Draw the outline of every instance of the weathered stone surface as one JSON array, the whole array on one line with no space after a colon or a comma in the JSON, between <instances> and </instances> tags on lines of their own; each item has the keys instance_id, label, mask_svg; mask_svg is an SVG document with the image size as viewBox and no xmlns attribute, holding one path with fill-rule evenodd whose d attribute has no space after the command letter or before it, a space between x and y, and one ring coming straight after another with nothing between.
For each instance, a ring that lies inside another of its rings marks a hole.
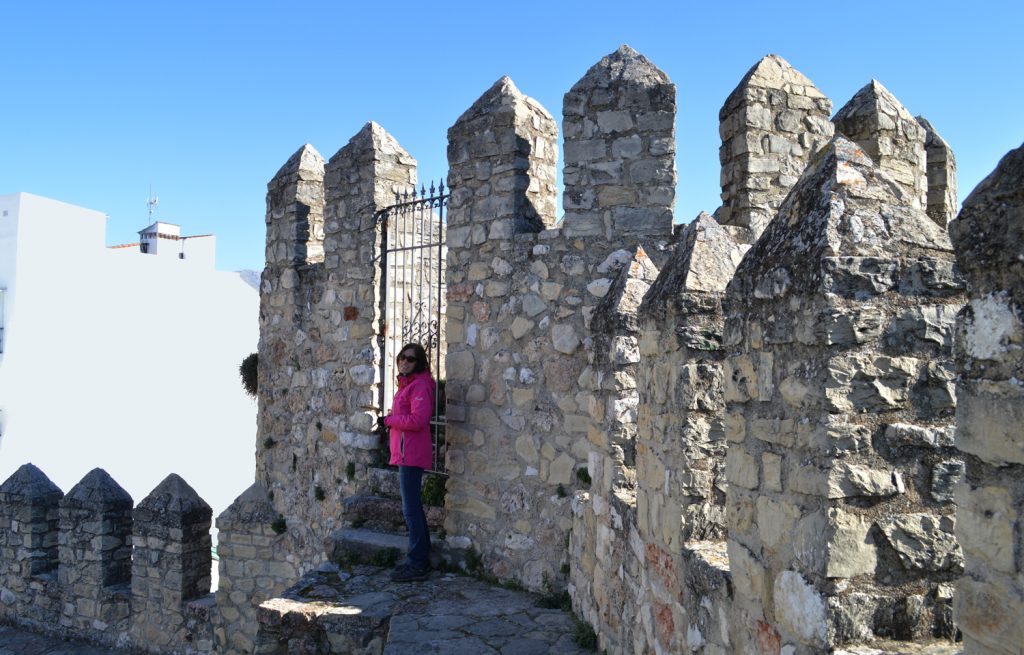
<instances>
[{"instance_id":1,"label":"weathered stone surface","mask_svg":"<svg viewBox=\"0 0 1024 655\"><path fill-rule=\"evenodd\" d=\"M925 146L925 130L890 92L875 79L855 94L847 104L837 112L833 120L837 131L860 145L888 176L895 180L903 191L907 204L916 209L924 210L927 206L928 185L926 171Z\"/></svg>"},{"instance_id":2,"label":"weathered stone surface","mask_svg":"<svg viewBox=\"0 0 1024 655\"><path fill-rule=\"evenodd\" d=\"M719 115L722 144L720 149L722 205L715 217L723 224L750 229L755 240L775 215L782 201L801 175L811 159L833 136L833 127L829 119L833 104L806 77L777 55L767 55L750 69L722 106Z\"/></svg>"},{"instance_id":3,"label":"weathered stone surface","mask_svg":"<svg viewBox=\"0 0 1024 655\"><path fill-rule=\"evenodd\" d=\"M877 522L879 527L891 546L895 549L904 567L909 570L937 571L948 570L963 570L963 556L954 534L955 521L950 517L920 513L906 515Z\"/></svg>"},{"instance_id":4,"label":"weathered stone surface","mask_svg":"<svg viewBox=\"0 0 1024 655\"><path fill-rule=\"evenodd\" d=\"M596 64L565 94L563 123L565 160L563 204L566 210L562 229L570 236L608 236L622 234L667 237L671 235L675 185L674 143L675 87L664 73L629 46L624 45Z\"/></svg>"},{"instance_id":5,"label":"weathered stone surface","mask_svg":"<svg viewBox=\"0 0 1024 655\"><path fill-rule=\"evenodd\" d=\"M918 116L914 119L925 129L925 146L927 189L927 214L939 225L945 227L955 218L957 210L957 191L956 160L951 148L930 123L923 116Z\"/></svg>"}]
</instances>

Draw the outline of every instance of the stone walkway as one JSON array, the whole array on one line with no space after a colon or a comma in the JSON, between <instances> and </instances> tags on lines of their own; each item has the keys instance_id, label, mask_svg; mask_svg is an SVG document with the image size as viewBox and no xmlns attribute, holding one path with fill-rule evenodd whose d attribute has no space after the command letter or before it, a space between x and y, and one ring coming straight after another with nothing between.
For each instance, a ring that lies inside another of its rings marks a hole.
<instances>
[{"instance_id":1,"label":"stone walkway","mask_svg":"<svg viewBox=\"0 0 1024 655\"><path fill-rule=\"evenodd\" d=\"M0 625L0 655L126 655L125 651L118 651L89 645L82 642L67 641L38 635L22 630L7 626Z\"/></svg>"},{"instance_id":2,"label":"stone walkway","mask_svg":"<svg viewBox=\"0 0 1024 655\"><path fill-rule=\"evenodd\" d=\"M434 572L426 582L394 583L389 580L389 570L366 566L355 566L348 570L328 567L305 577L281 597L264 603L258 612L262 632L258 641L264 652L282 655L295 653L284 644L321 643L363 645L376 641L383 649L383 655L427 655L433 653L452 655L545 655L553 652L562 655L582 655L595 652L581 647L573 640L579 627L569 611L540 607L538 595L489 585L471 577ZM281 650L272 649L275 642Z\"/></svg>"},{"instance_id":3,"label":"stone walkway","mask_svg":"<svg viewBox=\"0 0 1024 655\"><path fill-rule=\"evenodd\" d=\"M540 607L538 595L494 586L466 576L433 572L426 582L392 583L387 569L358 565L346 571L330 566L308 575L281 597L267 602L260 608L261 640L266 652L299 655L305 652L296 643L321 644L326 640L343 652L348 645L363 647L376 641L376 651L388 655L548 655L583 655L595 652L581 647L573 640L579 627L569 611ZM0 655L130 655L126 652L42 636L8 626L0 626ZM274 651L273 642L280 644L281 651Z\"/></svg>"}]
</instances>

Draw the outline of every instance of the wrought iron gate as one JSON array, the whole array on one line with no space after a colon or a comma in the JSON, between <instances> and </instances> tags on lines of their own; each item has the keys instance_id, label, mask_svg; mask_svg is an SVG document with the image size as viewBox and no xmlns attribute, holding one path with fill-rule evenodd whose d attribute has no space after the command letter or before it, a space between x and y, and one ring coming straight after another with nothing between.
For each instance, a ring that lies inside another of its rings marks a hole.
<instances>
[{"instance_id":1,"label":"wrought iron gate","mask_svg":"<svg viewBox=\"0 0 1024 655\"><path fill-rule=\"evenodd\" d=\"M382 233L380 298L382 322L379 340L382 354L380 406L386 414L390 409L396 387L396 357L406 343L420 343L426 351L432 372L438 384L431 427L433 443L433 471L443 473L445 462L445 414L444 373L445 265L446 254L444 213L449 199L442 181L437 187L432 183L428 191L425 187L396 195L394 204L381 210L376 217Z\"/></svg>"}]
</instances>

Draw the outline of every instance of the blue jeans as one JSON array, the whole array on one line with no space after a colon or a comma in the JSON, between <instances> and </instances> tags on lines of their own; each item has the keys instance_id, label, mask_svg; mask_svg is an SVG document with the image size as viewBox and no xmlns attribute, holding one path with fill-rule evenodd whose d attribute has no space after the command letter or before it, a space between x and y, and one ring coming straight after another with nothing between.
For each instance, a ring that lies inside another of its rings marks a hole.
<instances>
[{"instance_id":1,"label":"blue jeans","mask_svg":"<svg viewBox=\"0 0 1024 655\"><path fill-rule=\"evenodd\" d=\"M418 467L410 466L399 466L399 476L403 513L409 532L409 545L407 557L407 562L412 566L425 568L429 565L430 537L421 497L423 469Z\"/></svg>"}]
</instances>

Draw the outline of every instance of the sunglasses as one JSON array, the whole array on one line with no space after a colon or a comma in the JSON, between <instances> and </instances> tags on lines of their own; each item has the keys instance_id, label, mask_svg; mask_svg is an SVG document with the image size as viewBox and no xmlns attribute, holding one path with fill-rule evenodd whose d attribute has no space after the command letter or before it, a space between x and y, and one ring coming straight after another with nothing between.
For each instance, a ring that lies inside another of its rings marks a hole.
<instances>
[{"instance_id":1,"label":"sunglasses","mask_svg":"<svg viewBox=\"0 0 1024 655\"><path fill-rule=\"evenodd\" d=\"M413 363L417 362L417 356L409 356L401 354L397 356L397 361L401 362L402 361Z\"/></svg>"}]
</instances>

